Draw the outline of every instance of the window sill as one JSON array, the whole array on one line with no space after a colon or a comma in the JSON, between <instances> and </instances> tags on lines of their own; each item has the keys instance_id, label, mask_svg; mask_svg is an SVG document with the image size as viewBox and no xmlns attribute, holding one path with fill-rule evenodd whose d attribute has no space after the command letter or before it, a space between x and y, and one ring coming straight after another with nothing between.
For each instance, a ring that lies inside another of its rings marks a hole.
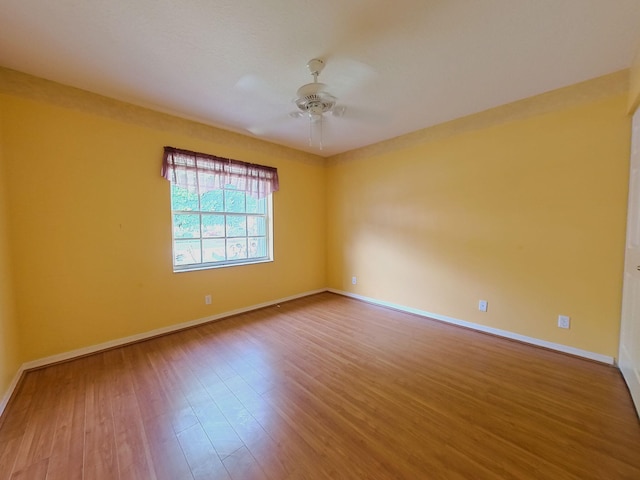
<instances>
[{"instance_id":1,"label":"window sill","mask_svg":"<svg viewBox=\"0 0 640 480\"><path fill-rule=\"evenodd\" d=\"M177 270L174 266L173 273L180 273L198 271L216 269L232 267L237 267L260 264L273 262L273 259L262 259L258 260L249 262L227 263L215 265L216 264L208 264L189 266L182 267Z\"/></svg>"}]
</instances>

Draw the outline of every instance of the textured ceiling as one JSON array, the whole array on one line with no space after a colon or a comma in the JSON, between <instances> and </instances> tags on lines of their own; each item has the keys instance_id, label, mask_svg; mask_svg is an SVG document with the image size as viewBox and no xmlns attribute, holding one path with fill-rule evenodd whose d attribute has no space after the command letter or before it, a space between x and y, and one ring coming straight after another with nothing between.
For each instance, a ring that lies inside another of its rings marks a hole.
<instances>
[{"instance_id":1,"label":"textured ceiling","mask_svg":"<svg viewBox=\"0 0 640 480\"><path fill-rule=\"evenodd\" d=\"M629 67L640 41L640 0L322 0L180 0L0 0L0 65L90 91L325 156L347 151L506 103ZM309 121L287 115L297 109L292 100L298 87L313 80L305 66L314 56L326 60L326 66L319 79L346 109L343 118L325 114L322 151L309 146Z\"/></svg>"}]
</instances>

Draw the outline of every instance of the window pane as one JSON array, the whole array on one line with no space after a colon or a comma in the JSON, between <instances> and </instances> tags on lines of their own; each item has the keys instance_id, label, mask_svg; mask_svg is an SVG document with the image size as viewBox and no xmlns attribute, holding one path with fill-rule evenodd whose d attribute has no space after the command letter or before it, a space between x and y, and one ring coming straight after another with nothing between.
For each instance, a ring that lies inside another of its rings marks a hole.
<instances>
[{"instance_id":1,"label":"window pane","mask_svg":"<svg viewBox=\"0 0 640 480\"><path fill-rule=\"evenodd\" d=\"M177 211L198 211L198 196L195 190L190 192L187 188L182 187L172 184L171 187L171 194L172 210Z\"/></svg>"},{"instance_id":2,"label":"window pane","mask_svg":"<svg viewBox=\"0 0 640 480\"><path fill-rule=\"evenodd\" d=\"M246 195L244 192L233 190L224 190L225 208L227 212L236 213L243 213L246 211L245 206L245 201Z\"/></svg>"},{"instance_id":3,"label":"window pane","mask_svg":"<svg viewBox=\"0 0 640 480\"><path fill-rule=\"evenodd\" d=\"M247 229L248 235L265 235L266 225L266 220L264 217L254 216L247 216Z\"/></svg>"},{"instance_id":4,"label":"window pane","mask_svg":"<svg viewBox=\"0 0 640 480\"><path fill-rule=\"evenodd\" d=\"M211 190L202 194L200 199L201 201L201 207L202 211L211 212L224 212L224 207L223 190Z\"/></svg>"},{"instance_id":5,"label":"window pane","mask_svg":"<svg viewBox=\"0 0 640 480\"><path fill-rule=\"evenodd\" d=\"M267 256L266 239L263 237L255 237L249 238L248 249L248 258L259 258Z\"/></svg>"},{"instance_id":6,"label":"window pane","mask_svg":"<svg viewBox=\"0 0 640 480\"><path fill-rule=\"evenodd\" d=\"M226 233L227 237L231 237L246 236L247 234L246 220L246 216L241 216L227 215L226 218Z\"/></svg>"},{"instance_id":7,"label":"window pane","mask_svg":"<svg viewBox=\"0 0 640 480\"><path fill-rule=\"evenodd\" d=\"M271 207L271 197L264 199L256 199L230 185L226 185L223 190L216 188L216 177L208 174L199 174L197 183L194 177L188 187L171 186L171 201L173 225L173 233L174 271L249 263L270 258L268 214Z\"/></svg>"},{"instance_id":8,"label":"window pane","mask_svg":"<svg viewBox=\"0 0 640 480\"><path fill-rule=\"evenodd\" d=\"M201 263L200 240L176 240L174 244L174 261L175 265L186 265L190 264Z\"/></svg>"},{"instance_id":9,"label":"window pane","mask_svg":"<svg viewBox=\"0 0 640 480\"><path fill-rule=\"evenodd\" d=\"M174 214L174 238L200 238L200 214Z\"/></svg>"},{"instance_id":10,"label":"window pane","mask_svg":"<svg viewBox=\"0 0 640 480\"><path fill-rule=\"evenodd\" d=\"M208 215L204 214L202 217L202 237L225 237L225 219L224 215Z\"/></svg>"},{"instance_id":11,"label":"window pane","mask_svg":"<svg viewBox=\"0 0 640 480\"><path fill-rule=\"evenodd\" d=\"M246 205L247 213L257 213L262 214L266 213L266 199L258 199L248 195L246 197Z\"/></svg>"},{"instance_id":12,"label":"window pane","mask_svg":"<svg viewBox=\"0 0 640 480\"><path fill-rule=\"evenodd\" d=\"M227 239L227 260L243 259L247 259L247 247L246 238L240 238L236 239Z\"/></svg>"},{"instance_id":13,"label":"window pane","mask_svg":"<svg viewBox=\"0 0 640 480\"><path fill-rule=\"evenodd\" d=\"M225 255L225 239L204 239L202 243L203 245L203 262L213 262L222 261L226 260Z\"/></svg>"}]
</instances>

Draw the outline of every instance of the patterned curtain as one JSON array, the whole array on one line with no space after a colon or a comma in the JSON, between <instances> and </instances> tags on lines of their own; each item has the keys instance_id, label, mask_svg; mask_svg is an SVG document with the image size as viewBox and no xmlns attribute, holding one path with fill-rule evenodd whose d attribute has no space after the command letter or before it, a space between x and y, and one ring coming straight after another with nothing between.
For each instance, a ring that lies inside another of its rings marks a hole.
<instances>
[{"instance_id":1,"label":"patterned curtain","mask_svg":"<svg viewBox=\"0 0 640 480\"><path fill-rule=\"evenodd\" d=\"M162 176L174 184L190 189L197 190L201 193L215 189L220 189L227 185L232 185L238 190L246 192L256 198L264 198L279 189L278 173L276 168L249 163L170 147L164 147L164 153L162 169Z\"/></svg>"}]
</instances>

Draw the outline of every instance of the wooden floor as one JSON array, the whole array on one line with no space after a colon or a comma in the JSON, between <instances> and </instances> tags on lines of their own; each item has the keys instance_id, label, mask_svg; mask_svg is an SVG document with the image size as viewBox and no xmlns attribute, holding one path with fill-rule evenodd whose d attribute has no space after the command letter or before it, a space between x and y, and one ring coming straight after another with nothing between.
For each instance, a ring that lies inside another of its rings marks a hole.
<instances>
[{"instance_id":1,"label":"wooden floor","mask_svg":"<svg viewBox=\"0 0 640 480\"><path fill-rule=\"evenodd\" d=\"M0 431L0 479L242 479L593 479L640 479L640 424L618 369L325 293L28 373L6 411Z\"/></svg>"}]
</instances>

